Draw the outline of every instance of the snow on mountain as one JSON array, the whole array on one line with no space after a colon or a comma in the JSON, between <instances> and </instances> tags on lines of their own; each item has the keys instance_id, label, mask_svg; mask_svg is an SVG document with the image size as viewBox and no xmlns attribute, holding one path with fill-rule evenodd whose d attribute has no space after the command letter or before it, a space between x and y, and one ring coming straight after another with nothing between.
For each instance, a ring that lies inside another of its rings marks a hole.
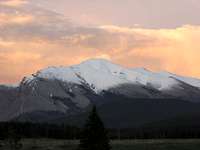
<instances>
[{"instance_id":1,"label":"snow on mountain","mask_svg":"<svg viewBox=\"0 0 200 150\"><path fill-rule=\"evenodd\" d=\"M136 68L131 70L137 73L137 78L138 82L144 85L150 85L159 90L165 90L169 89L174 86L178 85L178 82L174 79L170 77L164 76L148 70L143 68Z\"/></svg>"},{"instance_id":2,"label":"snow on mountain","mask_svg":"<svg viewBox=\"0 0 200 150\"><path fill-rule=\"evenodd\" d=\"M101 59L93 59L82 62L81 64L68 67L50 67L45 69L38 72L34 76L47 79L55 79L67 82L79 84L84 84L89 85L91 89L97 93L122 84L140 84L145 86L149 85L159 90L166 90L170 88L179 84L178 80L185 82L194 86L200 87L200 80L189 78L179 76L170 74L162 73L157 73L149 71L143 68L128 69L116 64L111 63L107 60ZM34 79L33 75L25 80L29 82Z\"/></svg>"},{"instance_id":3,"label":"snow on mountain","mask_svg":"<svg viewBox=\"0 0 200 150\"><path fill-rule=\"evenodd\" d=\"M156 72L150 71L144 68L126 68L102 59L90 59L79 64L67 67L49 67L38 72L23 79L18 88L9 88L4 86L0 86L0 98L2 99L0 102L0 120L6 121L26 113L37 114L42 111L42 115L38 117L44 116L49 114L49 112L58 113L62 115L74 115L85 110L91 104L103 104L109 100L114 100L114 98L107 93L113 92L117 99L122 95L121 99L124 99L124 96L128 98L142 98L151 100L154 99L172 98L192 102L199 102L199 89L191 86L200 87L200 80L192 78L180 76L166 72ZM99 94L103 90L107 91L107 92ZM192 86L187 85L181 82L184 82ZM154 89L162 91L160 92ZM56 117L60 118L60 115Z\"/></svg>"},{"instance_id":4,"label":"snow on mountain","mask_svg":"<svg viewBox=\"0 0 200 150\"><path fill-rule=\"evenodd\" d=\"M200 79L188 77L186 77L174 74L164 71L160 72L157 73L157 74L168 77L172 77L177 79L181 81L186 83L195 87L199 87L200 89Z\"/></svg>"}]
</instances>

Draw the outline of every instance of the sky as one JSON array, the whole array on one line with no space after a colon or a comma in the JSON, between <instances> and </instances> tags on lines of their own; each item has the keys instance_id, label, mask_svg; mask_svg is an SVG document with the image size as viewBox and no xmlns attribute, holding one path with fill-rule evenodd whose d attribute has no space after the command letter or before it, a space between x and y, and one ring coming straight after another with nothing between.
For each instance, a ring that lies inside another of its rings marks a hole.
<instances>
[{"instance_id":1,"label":"sky","mask_svg":"<svg viewBox=\"0 0 200 150\"><path fill-rule=\"evenodd\" d=\"M49 66L67 66L79 63L90 58L103 58L129 68L140 67L146 68L153 71L167 71L186 76L190 76L200 78L200 43L200 20L199 16L200 4L200 0L72 0L0 0L0 84L9 83L18 83L23 77Z\"/></svg>"}]
</instances>

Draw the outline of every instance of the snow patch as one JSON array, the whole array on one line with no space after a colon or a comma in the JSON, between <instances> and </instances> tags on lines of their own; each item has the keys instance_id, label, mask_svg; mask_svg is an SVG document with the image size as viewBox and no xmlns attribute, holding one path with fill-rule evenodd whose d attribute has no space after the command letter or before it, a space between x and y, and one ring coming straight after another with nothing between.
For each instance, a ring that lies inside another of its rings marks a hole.
<instances>
[{"instance_id":1,"label":"snow patch","mask_svg":"<svg viewBox=\"0 0 200 150\"><path fill-rule=\"evenodd\" d=\"M188 84L193 86L196 87L200 88L200 79L188 77L178 75L167 72L165 71L161 71L163 72L158 72L158 74L168 77L172 77L177 79Z\"/></svg>"}]
</instances>

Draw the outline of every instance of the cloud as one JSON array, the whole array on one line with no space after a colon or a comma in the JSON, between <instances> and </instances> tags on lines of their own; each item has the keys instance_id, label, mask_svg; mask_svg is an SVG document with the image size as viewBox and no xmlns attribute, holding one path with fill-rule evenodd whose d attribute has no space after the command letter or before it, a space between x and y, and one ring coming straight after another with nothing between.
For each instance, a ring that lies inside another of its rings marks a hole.
<instances>
[{"instance_id":1,"label":"cloud","mask_svg":"<svg viewBox=\"0 0 200 150\"><path fill-rule=\"evenodd\" d=\"M14 43L15 42L6 41L0 38L0 47L8 47L13 45Z\"/></svg>"},{"instance_id":2,"label":"cloud","mask_svg":"<svg viewBox=\"0 0 200 150\"><path fill-rule=\"evenodd\" d=\"M28 3L26 0L0 0L0 5L4 6L13 7L18 7Z\"/></svg>"},{"instance_id":3,"label":"cloud","mask_svg":"<svg viewBox=\"0 0 200 150\"><path fill-rule=\"evenodd\" d=\"M137 65L146 67L155 70L167 70L176 73L184 75L194 76L199 77L200 69L198 69L198 65L200 64L200 60L197 58L200 54L200 45L197 43L200 38L200 26L185 25L185 26L180 27L173 29L158 29L160 30L155 29L131 28L124 28L113 26L102 27L106 30L112 32L117 32L121 33L134 34L136 33L143 36L147 38L153 38L154 40L153 42L146 45L144 41L143 47L130 49L126 51L122 51L122 52L119 56L121 57L117 59L118 62L122 62L129 66L135 66ZM124 59L129 58L131 59Z\"/></svg>"},{"instance_id":4,"label":"cloud","mask_svg":"<svg viewBox=\"0 0 200 150\"><path fill-rule=\"evenodd\" d=\"M132 26L136 24L146 28L174 28L179 27L185 24L189 24L198 25L200 24L199 14L200 6L200 0L92 0L94 1L88 0L59 0L59 5L56 0L31 0L34 2L36 1L40 4L46 8L50 9L54 9L70 17L75 21L82 24L102 25L107 24L117 25L124 26Z\"/></svg>"},{"instance_id":5,"label":"cloud","mask_svg":"<svg viewBox=\"0 0 200 150\"><path fill-rule=\"evenodd\" d=\"M34 19L35 18L31 15L19 14L15 14L13 15L4 13L0 13L0 26L8 25L10 24L12 25L17 24L15 25L19 24L19 25L23 24L27 24L33 21Z\"/></svg>"},{"instance_id":6,"label":"cloud","mask_svg":"<svg viewBox=\"0 0 200 150\"><path fill-rule=\"evenodd\" d=\"M55 65L69 65L76 64L88 58L105 58L128 67L145 67L154 70L167 70L179 74L199 77L200 71L197 65L200 65L200 61L198 57L200 54L200 47L199 43L200 35L200 26L187 25L172 29L153 29L134 27L133 28L110 25L94 26L82 26L74 24L68 19L66 17L51 11L31 6L23 8L9 8L0 6L0 33L0 66L1 70L0 77L0 82L14 82L18 81L25 75L34 73L36 71L45 67Z\"/></svg>"}]
</instances>

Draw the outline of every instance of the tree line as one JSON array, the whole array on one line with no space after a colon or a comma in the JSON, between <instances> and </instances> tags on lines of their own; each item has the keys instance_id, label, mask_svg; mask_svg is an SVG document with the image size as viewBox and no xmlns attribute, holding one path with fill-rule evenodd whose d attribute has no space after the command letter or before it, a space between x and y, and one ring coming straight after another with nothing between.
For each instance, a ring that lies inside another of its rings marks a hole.
<instances>
[{"instance_id":1,"label":"tree line","mask_svg":"<svg viewBox=\"0 0 200 150\"><path fill-rule=\"evenodd\" d=\"M30 123L8 122L1 122L0 125L0 139L5 139L9 137L10 135L14 134L22 138L43 138L64 139L80 139L82 129L77 127L71 126L69 126L65 124L58 125L54 124L48 124L42 123L44 124L36 123ZM157 139L164 138L200 138L200 126L192 126L184 127L186 126L180 127L158 127L159 125L156 127L148 127L132 128L122 129L124 128L112 129L107 129L108 135L111 139L154 139L159 138Z\"/></svg>"},{"instance_id":2,"label":"tree line","mask_svg":"<svg viewBox=\"0 0 200 150\"><path fill-rule=\"evenodd\" d=\"M110 139L116 139L120 140L127 139L146 139L179 138L200 138L200 126L194 122L190 122L189 124L176 124L176 122L168 122L167 124L162 122L154 124L149 124L142 127L134 128L120 129L122 128L114 129L105 129L103 122L99 116L97 112L96 107L94 107L91 112L83 128L79 128L71 126L64 124L59 125L53 124L41 124L37 123L3 122L0 123L0 140L7 140L11 148L16 149L23 147L21 140L23 138L46 138L61 139L80 140L80 144L78 146L77 150L110 150L111 148L110 143Z\"/></svg>"},{"instance_id":3,"label":"tree line","mask_svg":"<svg viewBox=\"0 0 200 150\"><path fill-rule=\"evenodd\" d=\"M24 122L26 123L20 122L1 122L0 125L0 139L5 139L9 137L11 135L9 134L14 134L22 138L45 138L64 139L78 139L80 136L80 129L76 127L70 126L63 124L60 125L43 123L36 123Z\"/></svg>"}]
</instances>

